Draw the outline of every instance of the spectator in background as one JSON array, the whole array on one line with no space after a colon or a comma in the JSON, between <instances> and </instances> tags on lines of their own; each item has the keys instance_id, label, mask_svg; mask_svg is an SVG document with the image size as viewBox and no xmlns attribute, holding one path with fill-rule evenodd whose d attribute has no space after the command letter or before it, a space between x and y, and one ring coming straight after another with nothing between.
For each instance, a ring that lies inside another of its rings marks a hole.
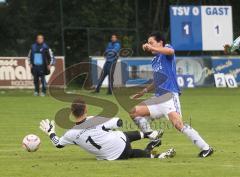
<instances>
[{"instance_id":1,"label":"spectator in background","mask_svg":"<svg viewBox=\"0 0 240 177\"><path fill-rule=\"evenodd\" d=\"M97 86L94 92L95 93L99 93L101 87L104 80L107 75L108 77L108 94L112 94L114 78L113 79L115 68L119 54L119 53L121 46L120 42L119 42L116 34L112 34L111 39L111 40L108 44L105 50L104 56L106 59L106 61L103 67L100 78L99 78Z\"/></svg>"},{"instance_id":2,"label":"spectator in background","mask_svg":"<svg viewBox=\"0 0 240 177\"><path fill-rule=\"evenodd\" d=\"M44 37L42 34L38 34L36 37L36 42L32 45L28 55L30 63L31 72L33 76L34 80L34 85L35 89L34 92L34 96L39 96L39 86L40 88L39 82L39 78L41 81L42 87L41 96L45 96L46 94L46 83L47 85L45 78L46 75L50 74L50 67L55 64L55 58L52 51L44 41Z\"/></svg>"}]
</instances>

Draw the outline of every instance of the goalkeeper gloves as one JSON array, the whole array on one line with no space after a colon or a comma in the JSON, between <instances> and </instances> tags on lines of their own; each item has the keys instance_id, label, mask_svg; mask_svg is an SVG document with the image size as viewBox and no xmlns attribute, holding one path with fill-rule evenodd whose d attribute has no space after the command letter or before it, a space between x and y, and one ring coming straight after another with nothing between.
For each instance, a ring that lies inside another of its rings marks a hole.
<instances>
[{"instance_id":1,"label":"goalkeeper gloves","mask_svg":"<svg viewBox=\"0 0 240 177\"><path fill-rule=\"evenodd\" d=\"M47 120L42 120L40 123L40 129L48 135L50 136L53 132L55 135L55 122L52 120L50 123L49 119L45 119Z\"/></svg>"}]
</instances>

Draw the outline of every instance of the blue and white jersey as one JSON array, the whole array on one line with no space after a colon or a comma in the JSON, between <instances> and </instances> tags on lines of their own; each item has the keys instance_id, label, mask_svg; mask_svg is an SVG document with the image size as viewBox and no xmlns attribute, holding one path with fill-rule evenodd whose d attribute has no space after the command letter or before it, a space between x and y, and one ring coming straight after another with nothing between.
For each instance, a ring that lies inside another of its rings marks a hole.
<instances>
[{"instance_id":1,"label":"blue and white jersey","mask_svg":"<svg viewBox=\"0 0 240 177\"><path fill-rule=\"evenodd\" d=\"M164 94L169 92L176 93L180 93L180 89L177 83L176 68L176 64L175 55L166 55L158 53L153 59L152 61L153 75L153 80L155 87L155 94L156 96L160 96ZM171 45L167 44L164 46L173 49Z\"/></svg>"},{"instance_id":2,"label":"blue and white jersey","mask_svg":"<svg viewBox=\"0 0 240 177\"><path fill-rule=\"evenodd\" d=\"M116 62L117 58L118 60L118 55L121 48L121 45L119 41L115 41L117 42L109 42L105 50L105 55L107 63L108 62Z\"/></svg>"}]
</instances>

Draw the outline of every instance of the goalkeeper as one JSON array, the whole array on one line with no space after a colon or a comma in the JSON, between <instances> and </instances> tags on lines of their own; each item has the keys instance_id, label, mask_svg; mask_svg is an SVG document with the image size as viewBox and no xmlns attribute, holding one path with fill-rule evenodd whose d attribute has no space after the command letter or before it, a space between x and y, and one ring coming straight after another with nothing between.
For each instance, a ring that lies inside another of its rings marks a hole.
<instances>
[{"instance_id":1,"label":"goalkeeper","mask_svg":"<svg viewBox=\"0 0 240 177\"><path fill-rule=\"evenodd\" d=\"M88 152L95 155L98 160L113 160L133 158L159 158L161 159L175 156L175 150L172 148L167 151L160 154L154 155L151 152L153 149L161 144L160 138L164 132L158 131L155 141L150 142L144 150L140 149L132 149L131 142L139 140L145 138L149 138L149 133L145 133L137 131L126 132L118 131L111 130L122 126L122 122L121 119L117 118L108 119L103 117L87 117L87 110L85 102L79 98L73 101L71 108L72 113L76 119L76 125L71 129L70 129L60 138L56 135L54 122L47 119L40 122L40 129L46 133L50 138L53 144L58 148L62 148L68 145L76 145L82 148Z\"/></svg>"}]
</instances>

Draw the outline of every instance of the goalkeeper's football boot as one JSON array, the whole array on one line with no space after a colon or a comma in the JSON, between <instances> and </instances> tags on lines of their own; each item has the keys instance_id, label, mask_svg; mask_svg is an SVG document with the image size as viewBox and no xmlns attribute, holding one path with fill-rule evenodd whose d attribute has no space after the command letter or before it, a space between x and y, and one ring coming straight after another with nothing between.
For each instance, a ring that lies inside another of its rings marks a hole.
<instances>
[{"instance_id":1,"label":"goalkeeper's football boot","mask_svg":"<svg viewBox=\"0 0 240 177\"><path fill-rule=\"evenodd\" d=\"M202 158L208 157L208 156L212 155L214 151L213 148L209 147L209 149L207 150L202 150L199 154L198 156Z\"/></svg>"},{"instance_id":2,"label":"goalkeeper's football boot","mask_svg":"<svg viewBox=\"0 0 240 177\"><path fill-rule=\"evenodd\" d=\"M176 154L176 152L174 148L171 148L165 152L162 153L155 156L155 158L163 159L168 158L173 158Z\"/></svg>"},{"instance_id":3,"label":"goalkeeper's football boot","mask_svg":"<svg viewBox=\"0 0 240 177\"><path fill-rule=\"evenodd\" d=\"M161 144L161 139L160 139L163 135L164 131L162 129L158 131L154 130L156 131L154 131L149 135L148 136L151 140L147 145L145 149L146 151L151 152L155 147L159 147ZM152 134L152 138L151 136Z\"/></svg>"},{"instance_id":4,"label":"goalkeeper's football boot","mask_svg":"<svg viewBox=\"0 0 240 177\"><path fill-rule=\"evenodd\" d=\"M153 140L148 143L145 149L145 151L151 152L155 147L159 147L161 144L161 139L155 139L157 140Z\"/></svg>"}]
</instances>

